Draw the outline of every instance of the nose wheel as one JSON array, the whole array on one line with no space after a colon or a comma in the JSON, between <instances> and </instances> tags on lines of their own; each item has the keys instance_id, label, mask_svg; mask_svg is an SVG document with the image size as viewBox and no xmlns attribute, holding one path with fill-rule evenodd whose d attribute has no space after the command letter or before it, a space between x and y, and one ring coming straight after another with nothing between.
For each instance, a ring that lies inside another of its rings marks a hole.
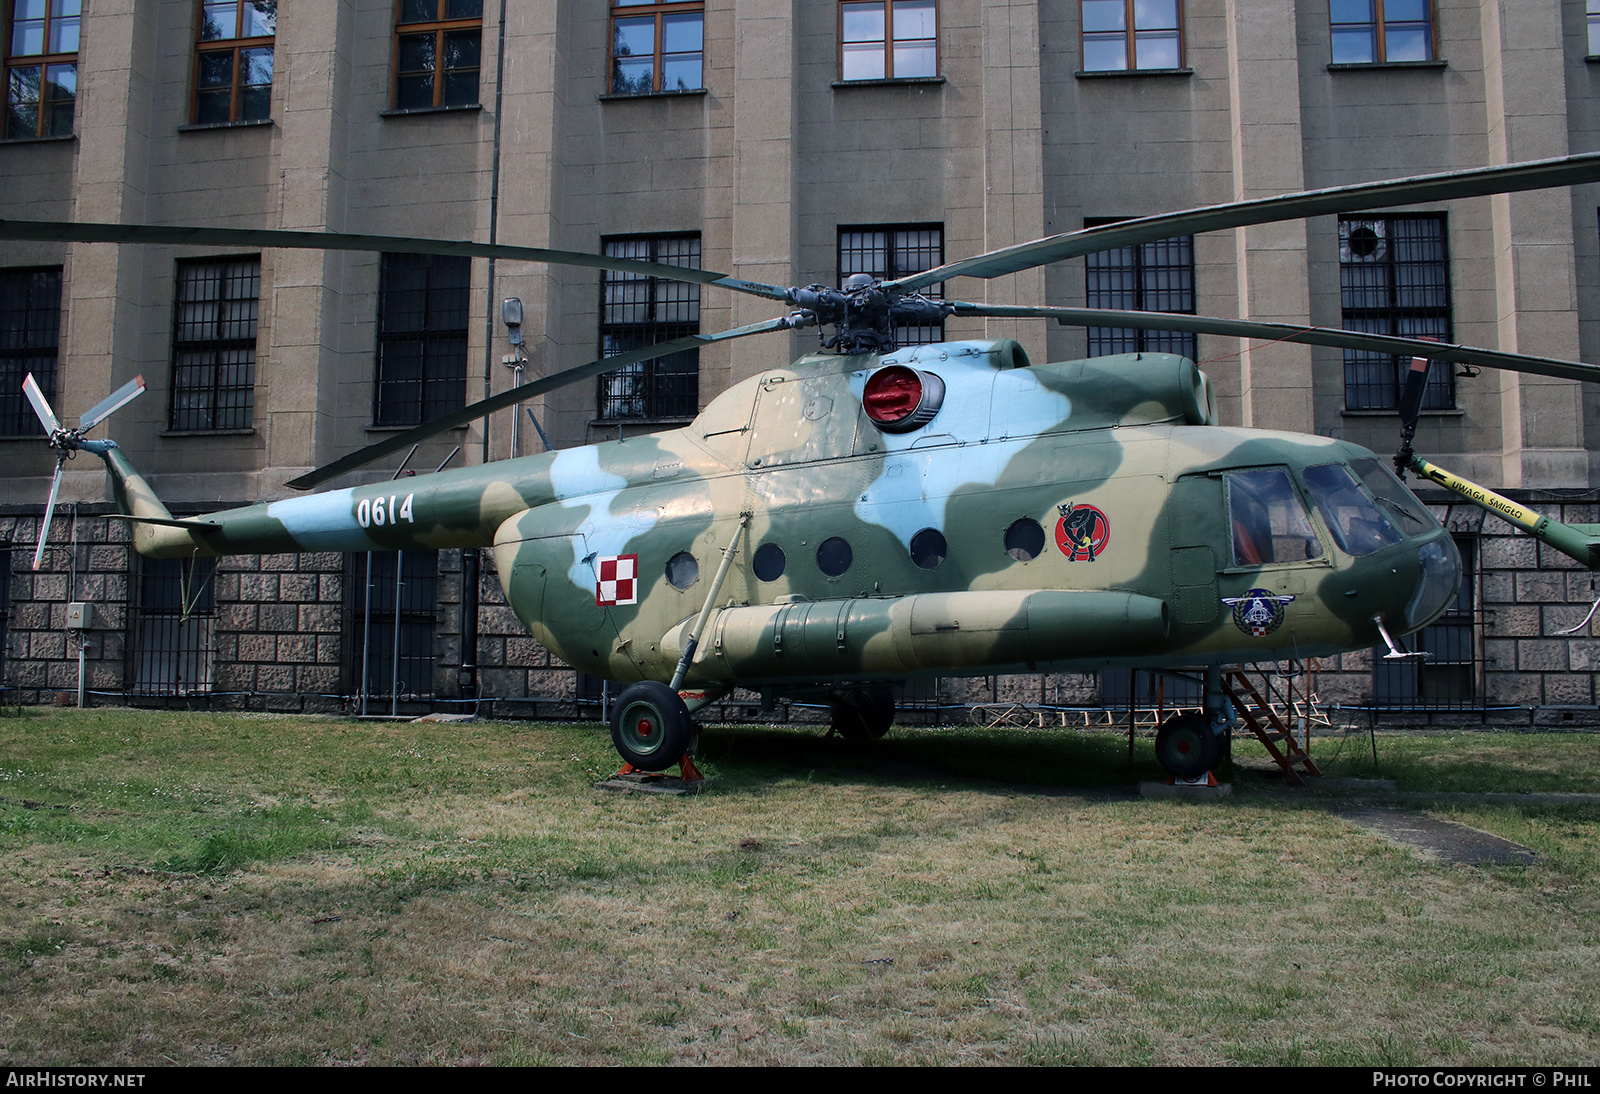
<instances>
[{"instance_id":1,"label":"nose wheel","mask_svg":"<svg viewBox=\"0 0 1600 1094\"><path fill-rule=\"evenodd\" d=\"M1212 729L1207 718L1200 714L1185 714L1172 716L1158 731L1155 744L1157 760L1167 772L1177 778L1192 779L1204 774L1220 761L1222 747L1220 738Z\"/></svg>"},{"instance_id":2,"label":"nose wheel","mask_svg":"<svg viewBox=\"0 0 1600 1094\"><path fill-rule=\"evenodd\" d=\"M641 771L659 772L681 762L688 764L686 754L693 739L693 722L681 697L665 684L655 681L645 681L628 686L619 697L610 722L613 744L626 763Z\"/></svg>"}]
</instances>

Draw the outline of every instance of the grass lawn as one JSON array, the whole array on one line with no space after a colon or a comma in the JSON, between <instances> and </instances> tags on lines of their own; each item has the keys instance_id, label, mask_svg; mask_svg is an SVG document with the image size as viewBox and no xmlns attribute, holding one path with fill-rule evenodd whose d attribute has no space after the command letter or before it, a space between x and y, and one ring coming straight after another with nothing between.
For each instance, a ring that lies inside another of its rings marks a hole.
<instances>
[{"instance_id":1,"label":"grass lawn","mask_svg":"<svg viewBox=\"0 0 1600 1094\"><path fill-rule=\"evenodd\" d=\"M701 749L712 789L692 799L606 793L591 785L617 765L607 734L595 725L400 723L95 709L0 717L0 1062L7 1064L623 1063L1593 1064L1600 1055L1599 806L1581 801L1507 799L1477 792L1600 792L1600 735L1380 735L1377 770L1366 737L1314 742L1329 774L1389 778L1418 795L1395 803L1507 836L1540 852L1534 866L1445 865L1339 818L1341 791L1291 791L1252 771L1236 773L1237 795L1212 805L1141 801L1132 784L1159 775L1147 740L1128 764L1126 738L1061 731L903 730L867 746L791 729L708 728Z\"/></svg>"}]
</instances>

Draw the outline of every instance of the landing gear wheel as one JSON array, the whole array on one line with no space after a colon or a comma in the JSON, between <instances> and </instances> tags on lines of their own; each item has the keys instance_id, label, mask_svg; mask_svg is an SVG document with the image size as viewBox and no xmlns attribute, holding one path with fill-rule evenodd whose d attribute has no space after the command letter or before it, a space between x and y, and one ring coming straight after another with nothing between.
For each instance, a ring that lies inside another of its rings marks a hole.
<instances>
[{"instance_id":1,"label":"landing gear wheel","mask_svg":"<svg viewBox=\"0 0 1600 1094\"><path fill-rule=\"evenodd\" d=\"M848 740L874 740L883 737L892 725L895 717L895 708L892 693L888 687L862 687L834 693L829 696L832 730Z\"/></svg>"},{"instance_id":2,"label":"landing gear wheel","mask_svg":"<svg viewBox=\"0 0 1600 1094\"><path fill-rule=\"evenodd\" d=\"M1188 779L1200 776L1217 764L1221 750L1221 743L1204 716L1197 713L1173 716L1159 728L1155 744L1157 760L1166 771L1174 777Z\"/></svg>"},{"instance_id":3,"label":"landing gear wheel","mask_svg":"<svg viewBox=\"0 0 1600 1094\"><path fill-rule=\"evenodd\" d=\"M666 685L655 681L645 681L628 686L619 696L611 721L611 734L615 748L626 762L643 771L660 772L680 762L689 748L693 734L693 725L686 707L679 695Z\"/></svg>"}]
</instances>

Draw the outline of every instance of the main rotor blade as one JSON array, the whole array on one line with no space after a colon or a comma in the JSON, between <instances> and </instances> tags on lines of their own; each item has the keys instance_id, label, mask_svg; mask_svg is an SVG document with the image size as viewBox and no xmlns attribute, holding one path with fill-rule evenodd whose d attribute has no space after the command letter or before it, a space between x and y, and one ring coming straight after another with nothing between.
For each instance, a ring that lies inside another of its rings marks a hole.
<instances>
[{"instance_id":1,"label":"main rotor blade","mask_svg":"<svg viewBox=\"0 0 1600 1094\"><path fill-rule=\"evenodd\" d=\"M51 523L61 483L65 456L59 456L57 462L47 503L31 568L36 571L40 568L46 547Z\"/></svg>"},{"instance_id":2,"label":"main rotor blade","mask_svg":"<svg viewBox=\"0 0 1600 1094\"><path fill-rule=\"evenodd\" d=\"M491 258L578 266L707 285L775 300L786 300L786 288L743 280L719 273L655 262L525 246L391 236L290 230L44 221L0 220L0 239L63 242L106 242L122 244L165 244L199 246L300 249L433 254Z\"/></svg>"},{"instance_id":3,"label":"main rotor blade","mask_svg":"<svg viewBox=\"0 0 1600 1094\"><path fill-rule=\"evenodd\" d=\"M959 276L988 279L1078 256L1171 237L1314 216L1564 186L1600 181L1600 153L1585 154L1328 188L1151 216L1052 236L953 262L881 285L888 292L907 293Z\"/></svg>"},{"instance_id":4,"label":"main rotor blade","mask_svg":"<svg viewBox=\"0 0 1600 1094\"><path fill-rule=\"evenodd\" d=\"M1409 357L1422 357L1567 379L1600 383L1600 366L1578 362L1496 351L1454 344L1328 328L1238 320L1175 313L977 304L953 301L956 315L1010 318L1053 318L1066 325L1182 331L1370 351Z\"/></svg>"},{"instance_id":5,"label":"main rotor blade","mask_svg":"<svg viewBox=\"0 0 1600 1094\"><path fill-rule=\"evenodd\" d=\"M310 489L390 453L430 438L443 431L467 424L490 413L620 367L723 341L777 330L792 329L792 322L785 317L711 334L687 336L585 363L511 389L365 447L286 483L292 489Z\"/></svg>"},{"instance_id":6,"label":"main rotor blade","mask_svg":"<svg viewBox=\"0 0 1600 1094\"><path fill-rule=\"evenodd\" d=\"M122 386L83 415L79 425L80 432L86 432L117 410L144 392L146 386L141 374Z\"/></svg>"},{"instance_id":7,"label":"main rotor blade","mask_svg":"<svg viewBox=\"0 0 1600 1094\"><path fill-rule=\"evenodd\" d=\"M44 396L40 387L30 372L24 379L23 390L36 415L41 422L47 434L52 436L62 428Z\"/></svg>"}]
</instances>

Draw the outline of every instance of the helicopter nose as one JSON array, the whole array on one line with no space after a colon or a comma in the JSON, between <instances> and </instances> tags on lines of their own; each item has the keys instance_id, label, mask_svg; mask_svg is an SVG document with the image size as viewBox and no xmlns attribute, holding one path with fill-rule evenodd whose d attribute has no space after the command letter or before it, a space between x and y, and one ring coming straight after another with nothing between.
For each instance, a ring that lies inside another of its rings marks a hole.
<instances>
[{"instance_id":1,"label":"helicopter nose","mask_svg":"<svg viewBox=\"0 0 1600 1094\"><path fill-rule=\"evenodd\" d=\"M1418 579L1405 611L1406 631L1411 632L1426 626L1443 613L1456 597L1462 575L1462 566L1459 553L1452 539L1446 534L1440 533L1417 547Z\"/></svg>"}]
</instances>

